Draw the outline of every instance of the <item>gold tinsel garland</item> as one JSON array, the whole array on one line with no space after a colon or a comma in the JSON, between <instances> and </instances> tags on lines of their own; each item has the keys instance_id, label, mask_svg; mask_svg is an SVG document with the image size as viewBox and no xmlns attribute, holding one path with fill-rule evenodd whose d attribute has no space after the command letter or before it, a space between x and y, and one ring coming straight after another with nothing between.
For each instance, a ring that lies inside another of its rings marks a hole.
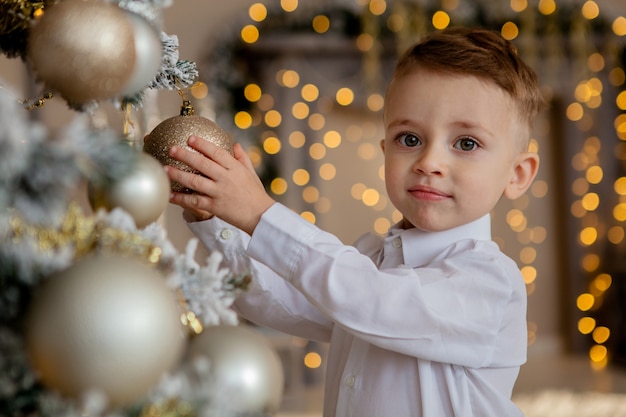
<instances>
[{"instance_id":1,"label":"gold tinsel garland","mask_svg":"<svg viewBox=\"0 0 626 417\"><path fill-rule=\"evenodd\" d=\"M170 399L162 402L150 404L144 407L141 412L140 417L196 417L196 414L193 408L189 403L175 399Z\"/></svg>"},{"instance_id":2,"label":"gold tinsel garland","mask_svg":"<svg viewBox=\"0 0 626 417\"><path fill-rule=\"evenodd\" d=\"M24 58L26 45L26 41L33 19L42 14L46 8L58 2L58 0L42 0L38 1L20 0L0 0L0 52L11 58L18 56Z\"/></svg>"},{"instance_id":3,"label":"gold tinsel garland","mask_svg":"<svg viewBox=\"0 0 626 417\"><path fill-rule=\"evenodd\" d=\"M99 222L93 217L84 214L77 203L72 202L59 226L55 228L29 224L18 216L13 216L11 220L12 239L16 244L27 238L34 239L40 252L46 252L53 253L67 247L74 247L74 259L78 259L97 250L105 250L113 253L137 257L154 264L158 263L161 259L162 249L140 235L108 226Z\"/></svg>"},{"instance_id":4,"label":"gold tinsel garland","mask_svg":"<svg viewBox=\"0 0 626 417\"><path fill-rule=\"evenodd\" d=\"M6 34L18 31L27 30L30 26L32 19L44 10L43 9L49 4L54 3L54 1L39 1L17 0L2 0L0 3L0 34Z\"/></svg>"}]
</instances>

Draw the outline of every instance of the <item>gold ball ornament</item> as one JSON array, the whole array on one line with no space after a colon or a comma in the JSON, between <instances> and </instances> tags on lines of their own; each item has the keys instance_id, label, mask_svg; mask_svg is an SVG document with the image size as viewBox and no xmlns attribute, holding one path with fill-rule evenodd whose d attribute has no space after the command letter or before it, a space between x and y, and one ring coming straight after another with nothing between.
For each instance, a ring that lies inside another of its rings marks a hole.
<instances>
[{"instance_id":1,"label":"gold ball ornament","mask_svg":"<svg viewBox=\"0 0 626 417\"><path fill-rule=\"evenodd\" d=\"M40 19L33 25L28 39L27 56L38 79L49 88L58 93L73 107L79 107L93 101L113 98L120 93L130 78L135 66L135 45L133 25L126 13L120 8L107 2L96 0L64 0L48 8Z\"/></svg>"},{"instance_id":2,"label":"gold ball ornament","mask_svg":"<svg viewBox=\"0 0 626 417\"><path fill-rule=\"evenodd\" d=\"M49 277L38 287L26 317L25 338L27 351L34 369L45 386L68 397L79 398L88 390L97 390L105 394L110 407L130 405L144 397L160 380L163 375L177 365L186 346L186 337L180 319L180 308L174 293L167 285L159 272L142 261L120 256L90 255L72 266Z\"/></svg>"},{"instance_id":3,"label":"gold ball ornament","mask_svg":"<svg viewBox=\"0 0 626 417\"><path fill-rule=\"evenodd\" d=\"M200 357L207 359L211 376L219 390L221 398L229 402L222 405L235 413L263 413L271 416L277 411L281 403L284 387L284 372L280 358L274 349L263 335L250 326L244 325L235 326L222 325L206 327L201 334L194 336L190 341L186 360L192 361Z\"/></svg>"},{"instance_id":4,"label":"gold ball ornament","mask_svg":"<svg viewBox=\"0 0 626 417\"><path fill-rule=\"evenodd\" d=\"M118 207L130 214L138 228L142 228L156 221L166 208L169 202L170 182L160 163L149 155L139 152L138 158L131 172L123 178L107 186L97 186L92 183L88 183L88 198L93 209L103 208L109 211Z\"/></svg>"},{"instance_id":5,"label":"gold ball ornament","mask_svg":"<svg viewBox=\"0 0 626 417\"><path fill-rule=\"evenodd\" d=\"M181 114L167 119L158 124L145 138L143 150L155 158L163 165L169 165L181 170L198 174L199 172L185 164L173 158L169 155L170 148L175 145L196 152L195 150L187 145L188 137L194 135L209 141L233 154L233 143L230 135L214 122L204 117L193 115L193 109L188 116L184 110L190 106L187 101L181 110ZM187 188L176 182L172 182L171 189L177 192L193 193L194 191Z\"/></svg>"}]
</instances>

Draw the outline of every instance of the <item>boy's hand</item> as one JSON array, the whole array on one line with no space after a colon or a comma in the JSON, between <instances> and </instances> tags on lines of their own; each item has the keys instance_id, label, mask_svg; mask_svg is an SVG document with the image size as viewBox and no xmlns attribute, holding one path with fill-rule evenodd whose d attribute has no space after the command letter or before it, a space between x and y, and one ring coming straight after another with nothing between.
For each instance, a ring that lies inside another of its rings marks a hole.
<instances>
[{"instance_id":1,"label":"boy's hand","mask_svg":"<svg viewBox=\"0 0 626 417\"><path fill-rule=\"evenodd\" d=\"M188 141L189 145L200 153L195 153L183 148L175 146L170 149L170 156L199 171L202 175L182 171L170 166L166 166L166 171L170 179L179 183L197 192L193 194L173 193L170 199L171 202L193 212L201 218L208 218L213 214L251 235L259 221L261 216L275 201L267 194L263 185L256 173L250 160L240 144L234 144L234 158L225 150L210 142L197 137L191 136Z\"/></svg>"},{"instance_id":2,"label":"boy's hand","mask_svg":"<svg viewBox=\"0 0 626 417\"><path fill-rule=\"evenodd\" d=\"M183 207L184 209L183 214L183 218L188 222L198 222L210 219L215 216L213 214L203 210L199 210L192 208Z\"/></svg>"}]
</instances>

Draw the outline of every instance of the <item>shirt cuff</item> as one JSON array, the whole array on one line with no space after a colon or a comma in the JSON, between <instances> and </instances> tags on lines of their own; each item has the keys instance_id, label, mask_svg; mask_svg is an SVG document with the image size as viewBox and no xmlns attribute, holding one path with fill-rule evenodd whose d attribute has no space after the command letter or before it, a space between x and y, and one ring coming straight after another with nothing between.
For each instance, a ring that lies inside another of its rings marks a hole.
<instances>
[{"instance_id":1,"label":"shirt cuff","mask_svg":"<svg viewBox=\"0 0 626 417\"><path fill-rule=\"evenodd\" d=\"M246 273L251 270L251 266L249 258L245 251L249 238L247 234L224 221L216 217L207 220L188 223L186 224L190 229L200 240L205 247L210 251L216 250L222 253L224 261L232 272L237 274Z\"/></svg>"}]
</instances>

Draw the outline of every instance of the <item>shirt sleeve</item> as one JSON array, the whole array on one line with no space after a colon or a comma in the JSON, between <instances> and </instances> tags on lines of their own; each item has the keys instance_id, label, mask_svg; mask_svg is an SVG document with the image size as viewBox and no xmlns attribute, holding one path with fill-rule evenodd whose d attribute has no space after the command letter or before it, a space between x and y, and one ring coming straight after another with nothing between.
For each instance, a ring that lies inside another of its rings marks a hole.
<instances>
[{"instance_id":1,"label":"shirt sleeve","mask_svg":"<svg viewBox=\"0 0 626 417\"><path fill-rule=\"evenodd\" d=\"M280 204L275 204L265 214L254 232L248 248L250 256L268 266L294 286L324 315L356 336L382 348L425 359L474 367L493 365L495 356L502 345L497 339L512 334L519 335L521 326L525 326L525 300L518 289L514 290L511 276L518 277L520 272L505 262L490 242L462 241L450 247L426 267L421 268L399 267L380 271L370 257L361 254L356 248L342 244L336 237L321 230ZM516 336L509 347L525 353L525 339L519 349L513 344L521 341Z\"/></svg>"},{"instance_id":2,"label":"shirt sleeve","mask_svg":"<svg viewBox=\"0 0 626 417\"><path fill-rule=\"evenodd\" d=\"M279 277L269 268L262 264L251 259L245 252L250 238L246 233L215 217L207 221L187 223L190 230L194 233L207 249L220 251L224 257L224 263L234 274L252 273L252 281L248 290L237 297L234 304L235 310L245 318L257 324L307 339L325 342L329 341L333 323L323 315L298 291L289 283Z\"/></svg>"}]
</instances>

